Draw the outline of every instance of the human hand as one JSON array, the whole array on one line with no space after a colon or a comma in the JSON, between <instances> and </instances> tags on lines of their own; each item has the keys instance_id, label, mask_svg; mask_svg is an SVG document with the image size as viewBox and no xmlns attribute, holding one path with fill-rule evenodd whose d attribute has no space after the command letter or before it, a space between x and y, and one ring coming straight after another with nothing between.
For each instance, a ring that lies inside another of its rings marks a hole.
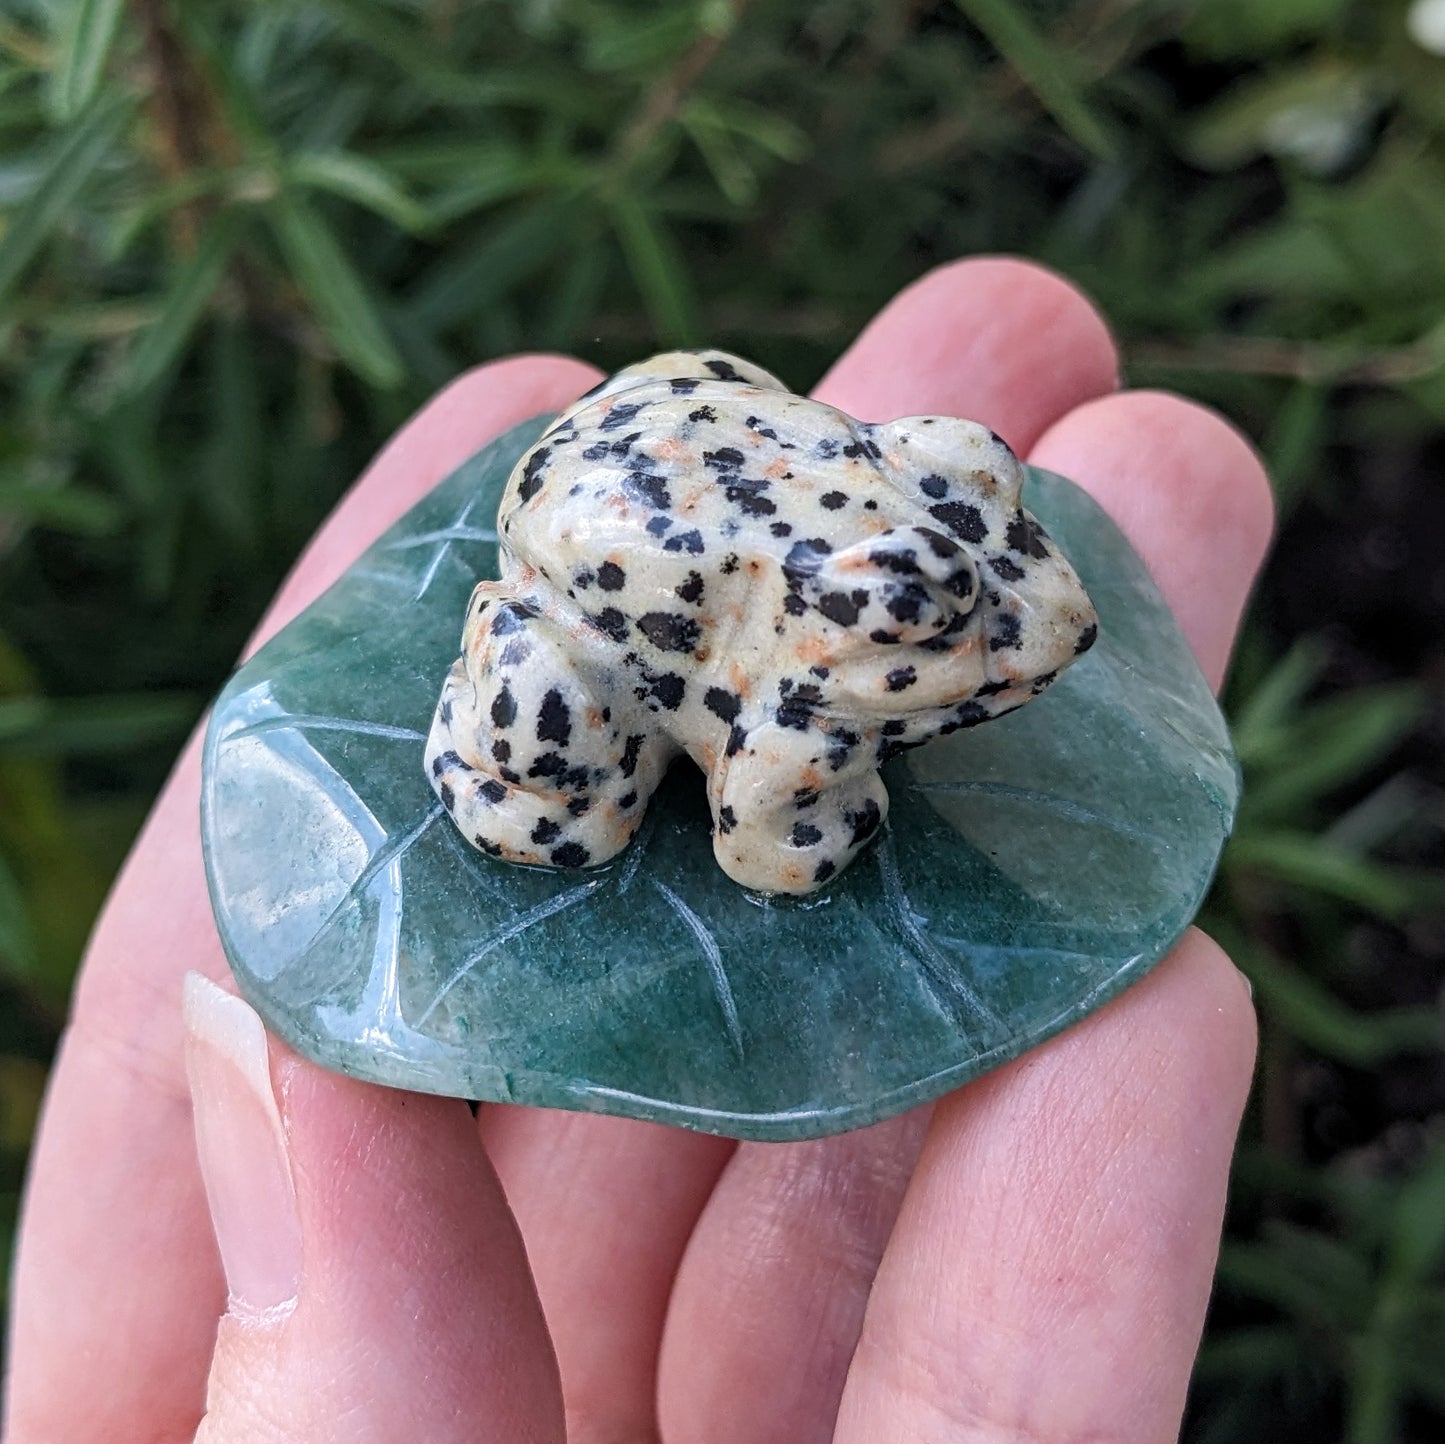
<instances>
[{"instance_id":1,"label":"human hand","mask_svg":"<svg viewBox=\"0 0 1445 1444\"><path fill-rule=\"evenodd\" d=\"M927 1440L1166 1441L1176 1435L1214 1267L1229 1160L1253 1062L1253 1021L1245 984L1213 942L1193 931L1150 976L1061 1036L934 1105L860 1132L799 1144L741 1144L627 1120L487 1105L474 1122L463 1102L399 1093L327 1074L269 1042L247 1006L196 978L181 992L185 973L227 976L205 889L198 838L199 745L192 740L125 868L93 938L48 1097L30 1178L15 1277L6 1439L15 1444L206 1440L214 1444L345 1441L733 1444L888 1444ZM1069 475L1101 500L1143 556L1216 686L1272 523L1269 487L1251 450L1218 416L1168 395L1114 392L1117 359L1103 321L1060 279L1022 262L979 259L935 271L887 306L821 384L816 395L865 420L936 411L985 421L1031 461ZM486 365L456 381L397 435L323 528L270 610L263 637L296 615L375 537L455 466L515 421L562 407L598 378L577 361L533 356Z\"/></svg>"}]
</instances>

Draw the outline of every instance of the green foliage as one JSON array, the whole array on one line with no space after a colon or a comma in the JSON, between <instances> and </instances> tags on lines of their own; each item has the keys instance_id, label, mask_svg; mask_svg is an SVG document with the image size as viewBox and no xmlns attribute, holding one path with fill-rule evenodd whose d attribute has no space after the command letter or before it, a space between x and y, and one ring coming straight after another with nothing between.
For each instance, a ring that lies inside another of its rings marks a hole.
<instances>
[{"instance_id":1,"label":"green foliage","mask_svg":"<svg viewBox=\"0 0 1445 1444\"><path fill-rule=\"evenodd\" d=\"M1134 383L1175 385L1227 410L1265 449L1284 522L1281 557L1252 615L1230 693L1249 799L1207 917L1255 981L1264 1063L1187 1438L1204 1442L1330 1433L1339 1411L1355 1444L1437 1436L1445 1408L1436 1360L1445 1353L1438 915L1444 778L1425 736L1439 725L1439 657L1419 630L1442 615L1440 575L1388 571L1377 513L1407 495L1388 544L1407 547L1445 412L1445 68L1410 28L1411 0L570 0L460 5L453 0L13 0L0 15L0 1115L0 1193L13 1198L43 1073L90 918L171 757L309 533L393 427L459 369L518 348L573 350L606 368L666 343L706 340L748 353L800 386L814 380L878 305L930 264L976 250L1024 251L1071 273L1111 314ZM1349 1128L1336 1137L1299 1098L1322 1077L1346 1091Z\"/></svg>"}]
</instances>

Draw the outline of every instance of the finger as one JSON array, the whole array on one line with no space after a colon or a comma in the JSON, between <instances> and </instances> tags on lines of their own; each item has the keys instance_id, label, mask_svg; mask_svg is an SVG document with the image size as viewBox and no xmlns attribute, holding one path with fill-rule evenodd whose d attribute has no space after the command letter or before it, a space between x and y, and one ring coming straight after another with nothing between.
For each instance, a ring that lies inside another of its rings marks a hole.
<instances>
[{"instance_id":1,"label":"finger","mask_svg":"<svg viewBox=\"0 0 1445 1444\"><path fill-rule=\"evenodd\" d=\"M1004 257L981 257L941 266L899 294L869 325L816 388L817 397L861 419L884 420L906 415L941 414L979 421L997 431L1022 456L1053 422L1084 402L1113 391L1118 383L1118 354L1106 323L1090 302L1062 277L1033 263Z\"/></svg>"},{"instance_id":2,"label":"finger","mask_svg":"<svg viewBox=\"0 0 1445 1444\"><path fill-rule=\"evenodd\" d=\"M868 1241L846 1244L864 1253L881 1245L888 1207L881 1180L897 1176L905 1129L880 1133L875 1158L837 1144L804 1153L790 1166L774 1145L750 1150L718 1205L707 1210L704 1236L689 1247L689 1295L669 1313L669 1273L731 1146L667 1130L622 1128L596 1119L567 1119L548 1111L506 1109L503 1138L494 1137L484 1109L483 1132L524 1233L557 1345L572 1438L584 1442L634 1436L654 1415L659 1385L652 1364L665 1313L669 1319L665 1397L686 1400L685 1379L717 1398L727 1389L729 1350L758 1325L750 1315L722 1313L711 1284L731 1268L730 1296L767 1298L778 1337L786 1337L792 1317L804 1327L815 1297L806 1271L750 1250L730 1264L724 1259L737 1237L797 1236L812 1203L800 1181L794 1195L797 1219L772 1219L769 1192L775 1177L810 1177L836 1200L853 1187L880 1190L852 1221L839 1220L840 1238L868 1215ZM1106 325L1086 300L1057 276L1029 263L986 258L941 268L901 294L870 324L817 390L818 397L863 418L936 411L982 420L1022 447L1071 406L1114 386L1118 362ZM842 1285L818 1358L832 1360L831 1401L809 1400L814 1415L836 1405L846 1355L861 1320L862 1297ZM787 1352L752 1350L761 1371L751 1392L759 1401L776 1397L788 1372ZM667 1190L636 1187L634 1177L671 1180ZM602 1297L626 1299L626 1309L597 1311ZM641 1256L651 1256L655 1267L635 1272ZM707 1420L694 1416L686 1427L701 1430ZM772 1221L751 1220L755 1209Z\"/></svg>"},{"instance_id":3,"label":"finger","mask_svg":"<svg viewBox=\"0 0 1445 1444\"><path fill-rule=\"evenodd\" d=\"M29 1177L12 1298L7 1439L16 1444L63 1439L72 1444L126 1437L113 1421L145 1417L158 1438L186 1438L200 1412L211 1338L222 1295L188 1129L176 1000L182 974L190 967L219 978L226 970L207 900L197 829L200 773L198 737L185 751L112 893L91 944L50 1088ZM303 558L261 630L272 630L330 584L350 556L492 436L535 413L558 409L594 382L596 372L561 358L522 358L477 369L455 383L392 440Z\"/></svg>"},{"instance_id":4,"label":"finger","mask_svg":"<svg viewBox=\"0 0 1445 1444\"><path fill-rule=\"evenodd\" d=\"M1223 1212L1228 1166L1248 1087L1254 1051L1253 1015L1243 981L1217 946L1196 931L1148 978L1065 1034L940 1103L873 1290L839 1415L837 1444L892 1444L938 1438L1027 1439L1042 1444L1095 1438L1149 1444L1175 1438L1207 1301Z\"/></svg>"},{"instance_id":5,"label":"finger","mask_svg":"<svg viewBox=\"0 0 1445 1444\"><path fill-rule=\"evenodd\" d=\"M1273 497L1264 467L1244 437L1215 412L1175 396L1153 392L1126 392L1084 404L1058 421L1039 440L1028 457L1032 464L1067 474L1100 501L1140 553L1185 632L1207 677L1216 689L1222 680L1244 605L1267 548L1273 524Z\"/></svg>"},{"instance_id":6,"label":"finger","mask_svg":"<svg viewBox=\"0 0 1445 1444\"><path fill-rule=\"evenodd\" d=\"M330 1075L279 1048L272 1058L261 1019L242 1001L193 973L185 982L186 1052L199 1157L230 1295L217 1335L199 1444L365 1444L409 1438L440 1444L495 1440L563 1444L560 1386L523 1248L497 1179L475 1143L467 1108L459 1101L411 1096ZM153 1437L143 1418L111 1437Z\"/></svg>"},{"instance_id":7,"label":"finger","mask_svg":"<svg viewBox=\"0 0 1445 1444\"><path fill-rule=\"evenodd\" d=\"M874 1127L812 1142L741 1146L712 1195L678 1275L660 1366L661 1436L669 1441L746 1440L751 1444L810 1444L831 1439L836 1406L863 1321L872 1281L921 1146L930 1110L926 1107Z\"/></svg>"},{"instance_id":8,"label":"finger","mask_svg":"<svg viewBox=\"0 0 1445 1444\"><path fill-rule=\"evenodd\" d=\"M551 1113L511 1106L482 1108L479 1118L483 1138L523 1233L562 1372L569 1444L598 1444L656 1438L655 1394L658 1352L673 1279L696 1220L735 1145L731 1141L627 1119Z\"/></svg>"}]
</instances>

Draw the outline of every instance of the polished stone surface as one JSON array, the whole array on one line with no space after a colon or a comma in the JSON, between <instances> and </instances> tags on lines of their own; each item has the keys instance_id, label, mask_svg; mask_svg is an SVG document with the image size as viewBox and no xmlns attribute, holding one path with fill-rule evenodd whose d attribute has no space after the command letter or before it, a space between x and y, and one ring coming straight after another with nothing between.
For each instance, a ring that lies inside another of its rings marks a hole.
<instances>
[{"instance_id":1,"label":"polished stone surface","mask_svg":"<svg viewBox=\"0 0 1445 1444\"><path fill-rule=\"evenodd\" d=\"M497 574L492 519L511 465L541 433L541 421L516 428L464 465L367 552L338 584L242 667L219 698L206 742L202 824L208 874L220 933L241 988L276 1033L315 1061L356 1076L428 1092L626 1114L750 1139L802 1139L868 1124L956 1087L1065 1027L1144 974L1184 931L1205 892L1235 812L1238 777L1223 721L1189 650L1141 562L1098 506L1070 482L1034 471L1023 498L1077 568L1100 614L1099 642L1041 699L1018 713L910 751L884 768L893 811L876 844L826 890L803 899L765 899L741 890L713 862L702 776L686 761L673 768L634 844L606 868L581 872L523 868L481 856L458 836L419 765L440 677L456 653L459 620L476 579Z\"/></svg>"}]
</instances>

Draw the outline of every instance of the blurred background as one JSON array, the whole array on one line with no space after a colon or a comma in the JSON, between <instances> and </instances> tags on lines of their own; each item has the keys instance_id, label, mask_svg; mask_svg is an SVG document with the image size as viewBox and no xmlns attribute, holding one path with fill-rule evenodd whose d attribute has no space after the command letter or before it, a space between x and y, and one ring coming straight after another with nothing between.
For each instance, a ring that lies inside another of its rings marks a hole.
<instances>
[{"instance_id":1,"label":"blurred background","mask_svg":"<svg viewBox=\"0 0 1445 1444\"><path fill-rule=\"evenodd\" d=\"M1130 384L1171 386L1219 406L1256 440L1272 469L1281 520L1278 548L1254 602L1227 695L1248 791L1205 921L1252 977L1263 1021L1260 1073L1238 1163L1219 1281L1185 1432L1189 1441L1425 1441L1445 1437L1445 479L1445 0L386 0L3 0L0 20L0 1221L9 1236L40 1094L88 926L170 762L307 536L395 425L459 369L514 349L558 348L611 368L665 343L718 344L753 357L804 390L891 293L937 262L975 251L1019 251L1059 268L1092 293L1117 327Z\"/></svg>"}]
</instances>

